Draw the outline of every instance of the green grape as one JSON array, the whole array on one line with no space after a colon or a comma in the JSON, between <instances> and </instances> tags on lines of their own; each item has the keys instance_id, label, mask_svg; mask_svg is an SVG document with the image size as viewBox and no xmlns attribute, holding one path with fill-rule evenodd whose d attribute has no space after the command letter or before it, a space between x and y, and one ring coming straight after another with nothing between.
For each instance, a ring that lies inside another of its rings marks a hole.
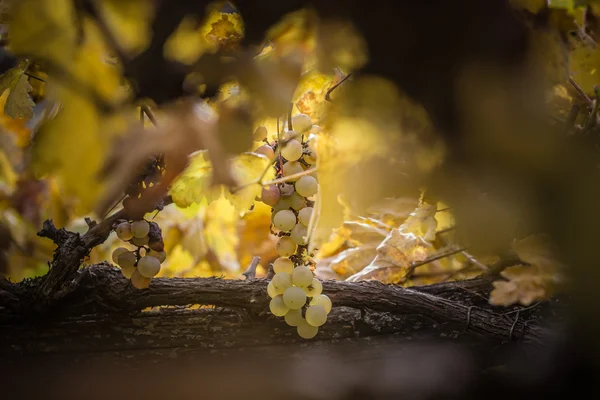
<instances>
[{"instance_id":1,"label":"green grape","mask_svg":"<svg viewBox=\"0 0 600 400\"><path fill-rule=\"evenodd\" d=\"M313 297L313 299L310 303L311 307L313 305L318 305L322 306L325 310L327 314L331 311L332 305L332 303L330 299L327 295L321 294L320 295Z\"/></svg>"},{"instance_id":2,"label":"green grape","mask_svg":"<svg viewBox=\"0 0 600 400\"><path fill-rule=\"evenodd\" d=\"M274 216L273 221L274 226L279 230L286 232L288 232L292 230L296 224L296 216L292 211L288 210L281 210Z\"/></svg>"},{"instance_id":3,"label":"green grape","mask_svg":"<svg viewBox=\"0 0 600 400\"><path fill-rule=\"evenodd\" d=\"M130 279L133 286L138 289L144 289L149 287L152 278L148 278L143 276L139 273L137 267L133 272Z\"/></svg>"},{"instance_id":4,"label":"green grape","mask_svg":"<svg viewBox=\"0 0 600 400\"><path fill-rule=\"evenodd\" d=\"M307 227L301 224L296 224L291 231L290 237L296 244L300 245L304 245L308 244L307 231Z\"/></svg>"},{"instance_id":5,"label":"green grape","mask_svg":"<svg viewBox=\"0 0 600 400\"><path fill-rule=\"evenodd\" d=\"M115 231L120 240L126 241L130 240L133 236L133 234L131 228L131 224L128 222L122 222L116 227Z\"/></svg>"},{"instance_id":6,"label":"green grape","mask_svg":"<svg viewBox=\"0 0 600 400\"><path fill-rule=\"evenodd\" d=\"M302 164L296 161L289 161L283 165L283 176L285 177L300 173L304 171ZM298 180L300 178L294 178L289 180L293 182Z\"/></svg>"},{"instance_id":7,"label":"green grape","mask_svg":"<svg viewBox=\"0 0 600 400\"><path fill-rule=\"evenodd\" d=\"M296 310L290 310L285 316L285 322L290 326L295 327L302 323L303 321L302 311L303 310L300 309Z\"/></svg>"},{"instance_id":8,"label":"green grape","mask_svg":"<svg viewBox=\"0 0 600 400\"><path fill-rule=\"evenodd\" d=\"M137 265L138 270L142 276L149 278L156 276L160 271L161 267L160 265L160 261L156 258L152 256L145 256L140 258Z\"/></svg>"},{"instance_id":9,"label":"green grape","mask_svg":"<svg viewBox=\"0 0 600 400\"><path fill-rule=\"evenodd\" d=\"M287 314L290 309L289 308L284 302L283 297L282 295L278 295L275 297L271 299L269 306L270 310L272 314L276 316L281 317Z\"/></svg>"},{"instance_id":10,"label":"green grape","mask_svg":"<svg viewBox=\"0 0 600 400\"><path fill-rule=\"evenodd\" d=\"M142 220L138 220L140 221L135 221L131 223L131 233L132 231L134 237L137 238L143 238L148 235L150 226L147 221Z\"/></svg>"},{"instance_id":11,"label":"green grape","mask_svg":"<svg viewBox=\"0 0 600 400\"><path fill-rule=\"evenodd\" d=\"M265 126L258 126L254 132L253 135L253 140L259 142L264 140L267 138L268 132Z\"/></svg>"},{"instance_id":12,"label":"green grape","mask_svg":"<svg viewBox=\"0 0 600 400\"><path fill-rule=\"evenodd\" d=\"M286 306L293 310L300 309L306 302L307 296L301 288L292 286L285 289L283 296L283 300Z\"/></svg>"},{"instance_id":13,"label":"green grape","mask_svg":"<svg viewBox=\"0 0 600 400\"><path fill-rule=\"evenodd\" d=\"M135 253L134 253L130 251L126 251L128 252L124 252L118 256L117 260L117 264L122 268L124 268L133 267L137 261Z\"/></svg>"},{"instance_id":14,"label":"green grape","mask_svg":"<svg viewBox=\"0 0 600 400\"><path fill-rule=\"evenodd\" d=\"M269 297L273 298L277 296L278 295L283 294L283 291L281 292L278 291L274 286L272 281L270 281L267 287L267 292L269 296Z\"/></svg>"},{"instance_id":15,"label":"green grape","mask_svg":"<svg viewBox=\"0 0 600 400\"><path fill-rule=\"evenodd\" d=\"M158 252L154 250L150 250L148 254L150 256L154 257L158 259L160 263L163 263L165 261L166 257L166 253L167 252L163 251Z\"/></svg>"},{"instance_id":16,"label":"green grape","mask_svg":"<svg viewBox=\"0 0 600 400\"><path fill-rule=\"evenodd\" d=\"M292 283L296 286L303 288L311 285L314 277L312 271L308 267L304 266L297 266L293 271L291 275Z\"/></svg>"},{"instance_id":17,"label":"green grape","mask_svg":"<svg viewBox=\"0 0 600 400\"><path fill-rule=\"evenodd\" d=\"M317 193L318 189L318 181L312 176L308 175L306 176L302 176L295 184L296 192L300 195L304 197L310 197Z\"/></svg>"},{"instance_id":18,"label":"green grape","mask_svg":"<svg viewBox=\"0 0 600 400\"><path fill-rule=\"evenodd\" d=\"M302 155L303 151L302 144L297 140L291 140L284 145L281 150L281 154L286 160L291 161L297 161Z\"/></svg>"},{"instance_id":19,"label":"green grape","mask_svg":"<svg viewBox=\"0 0 600 400\"><path fill-rule=\"evenodd\" d=\"M274 261L273 265L273 269L275 273L284 272L290 274L293 272L294 266L293 262L287 257L279 257Z\"/></svg>"},{"instance_id":20,"label":"green grape","mask_svg":"<svg viewBox=\"0 0 600 400\"><path fill-rule=\"evenodd\" d=\"M306 202L305 198L301 196L298 193L294 192L293 193L289 198L291 204L291 208L297 211L301 209L306 207Z\"/></svg>"},{"instance_id":21,"label":"green grape","mask_svg":"<svg viewBox=\"0 0 600 400\"><path fill-rule=\"evenodd\" d=\"M288 257L296 253L297 247L296 243L288 236L282 236L278 241L276 245L276 249L278 254L282 257Z\"/></svg>"},{"instance_id":22,"label":"green grape","mask_svg":"<svg viewBox=\"0 0 600 400\"><path fill-rule=\"evenodd\" d=\"M128 279L131 279L132 275L136 269L134 266L130 266L132 267L127 267L123 268L122 266L121 271L123 276Z\"/></svg>"},{"instance_id":23,"label":"green grape","mask_svg":"<svg viewBox=\"0 0 600 400\"><path fill-rule=\"evenodd\" d=\"M273 159L275 156L275 154L272 147L268 145L263 145L254 150L254 153L261 154L265 156L269 159Z\"/></svg>"},{"instance_id":24,"label":"green grape","mask_svg":"<svg viewBox=\"0 0 600 400\"><path fill-rule=\"evenodd\" d=\"M299 210L298 215L298 220L302 225L307 226L309 225L313 210L313 208L311 207L306 207Z\"/></svg>"},{"instance_id":25,"label":"green grape","mask_svg":"<svg viewBox=\"0 0 600 400\"><path fill-rule=\"evenodd\" d=\"M280 191L277 185L270 185L262 188L260 197L262 202L272 207L276 205L279 201L281 196L280 195Z\"/></svg>"},{"instance_id":26,"label":"green grape","mask_svg":"<svg viewBox=\"0 0 600 400\"><path fill-rule=\"evenodd\" d=\"M140 238L136 237L134 237L129 241L134 245L139 247L147 245L149 241L149 237L147 236L145 236Z\"/></svg>"},{"instance_id":27,"label":"green grape","mask_svg":"<svg viewBox=\"0 0 600 400\"><path fill-rule=\"evenodd\" d=\"M308 115L304 114L298 114L293 117L292 118L292 125L296 131L303 133L308 131L313 127L311 119Z\"/></svg>"},{"instance_id":28,"label":"green grape","mask_svg":"<svg viewBox=\"0 0 600 400\"><path fill-rule=\"evenodd\" d=\"M318 332L318 328L313 326L309 324L304 320L297 327L297 332L300 337L304 339L311 339L315 337L316 336Z\"/></svg>"},{"instance_id":29,"label":"green grape","mask_svg":"<svg viewBox=\"0 0 600 400\"><path fill-rule=\"evenodd\" d=\"M306 322L311 325L316 327L322 326L326 322L328 313L325 310L323 306L319 305L312 305L307 308L306 313Z\"/></svg>"},{"instance_id":30,"label":"green grape","mask_svg":"<svg viewBox=\"0 0 600 400\"><path fill-rule=\"evenodd\" d=\"M322 283L316 278L314 278L309 286L303 288L308 297L314 297L320 295L322 292Z\"/></svg>"},{"instance_id":31,"label":"green grape","mask_svg":"<svg viewBox=\"0 0 600 400\"><path fill-rule=\"evenodd\" d=\"M280 188L281 196L285 198L289 198L294 192L294 188L293 184L289 183L283 183Z\"/></svg>"},{"instance_id":32,"label":"green grape","mask_svg":"<svg viewBox=\"0 0 600 400\"><path fill-rule=\"evenodd\" d=\"M286 272L279 272L274 275L271 281L272 282L274 287L278 292L282 293L288 288L292 286L292 275Z\"/></svg>"},{"instance_id":33,"label":"green grape","mask_svg":"<svg viewBox=\"0 0 600 400\"><path fill-rule=\"evenodd\" d=\"M112 254L112 259L117 265L118 263L118 256L122 254L129 251L127 248L123 247L119 247L115 249Z\"/></svg>"}]
</instances>

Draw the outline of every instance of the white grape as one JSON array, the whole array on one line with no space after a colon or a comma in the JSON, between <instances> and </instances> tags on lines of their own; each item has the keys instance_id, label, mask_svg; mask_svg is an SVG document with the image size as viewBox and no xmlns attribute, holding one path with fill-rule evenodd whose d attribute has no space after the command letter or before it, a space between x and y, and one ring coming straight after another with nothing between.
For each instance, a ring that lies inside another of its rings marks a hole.
<instances>
[{"instance_id":1,"label":"white grape","mask_svg":"<svg viewBox=\"0 0 600 400\"><path fill-rule=\"evenodd\" d=\"M292 230L296 224L296 216L292 211L288 210L281 210L274 216L273 221L274 226L279 230L286 232L288 232Z\"/></svg>"},{"instance_id":2,"label":"white grape","mask_svg":"<svg viewBox=\"0 0 600 400\"><path fill-rule=\"evenodd\" d=\"M303 322L302 309L297 309L299 310L290 310L285 316L285 322L290 326L295 327L299 325Z\"/></svg>"},{"instance_id":3,"label":"white grape","mask_svg":"<svg viewBox=\"0 0 600 400\"><path fill-rule=\"evenodd\" d=\"M312 134L317 134L322 132L322 127L318 125L312 125L310 132Z\"/></svg>"},{"instance_id":4,"label":"white grape","mask_svg":"<svg viewBox=\"0 0 600 400\"><path fill-rule=\"evenodd\" d=\"M294 266L293 262L287 257L279 257L274 261L273 265L273 269L275 273L283 272L291 274L293 272Z\"/></svg>"},{"instance_id":5,"label":"white grape","mask_svg":"<svg viewBox=\"0 0 600 400\"><path fill-rule=\"evenodd\" d=\"M302 225L307 226L309 225L313 210L313 208L311 207L306 207L299 210L298 215L298 220Z\"/></svg>"},{"instance_id":6,"label":"white grape","mask_svg":"<svg viewBox=\"0 0 600 400\"><path fill-rule=\"evenodd\" d=\"M118 263L118 256L130 250L124 247L119 247L115 249L112 254L112 259L117 265Z\"/></svg>"},{"instance_id":7,"label":"white grape","mask_svg":"<svg viewBox=\"0 0 600 400\"><path fill-rule=\"evenodd\" d=\"M148 254L150 256L154 257L158 259L160 263L163 263L165 261L166 257L166 253L167 252L163 251L158 252L154 250L150 250Z\"/></svg>"},{"instance_id":8,"label":"white grape","mask_svg":"<svg viewBox=\"0 0 600 400\"><path fill-rule=\"evenodd\" d=\"M321 294L323 289L322 284L317 278L314 278L309 286L303 288L308 297L313 297L317 296Z\"/></svg>"},{"instance_id":9,"label":"white grape","mask_svg":"<svg viewBox=\"0 0 600 400\"><path fill-rule=\"evenodd\" d=\"M290 309L289 308L284 302L283 297L282 295L278 295L275 297L271 299L269 306L270 310L272 314L276 316L281 317L287 314Z\"/></svg>"},{"instance_id":10,"label":"white grape","mask_svg":"<svg viewBox=\"0 0 600 400\"><path fill-rule=\"evenodd\" d=\"M281 150L281 154L286 160L291 161L295 161L299 159L302 155L303 151L302 144L297 140L291 140L284 145Z\"/></svg>"},{"instance_id":11,"label":"white grape","mask_svg":"<svg viewBox=\"0 0 600 400\"><path fill-rule=\"evenodd\" d=\"M284 141L286 141L298 138L300 136L296 130L288 130L286 129L281 136L280 140L281 139Z\"/></svg>"},{"instance_id":12,"label":"white grape","mask_svg":"<svg viewBox=\"0 0 600 400\"><path fill-rule=\"evenodd\" d=\"M254 153L261 154L265 156L269 159L273 159L275 156L275 154L272 147L268 145L263 145L254 150Z\"/></svg>"},{"instance_id":13,"label":"white grape","mask_svg":"<svg viewBox=\"0 0 600 400\"><path fill-rule=\"evenodd\" d=\"M133 272L130 279L133 286L138 289L144 289L149 287L152 278L148 278L143 276L139 273L137 267Z\"/></svg>"},{"instance_id":14,"label":"white grape","mask_svg":"<svg viewBox=\"0 0 600 400\"><path fill-rule=\"evenodd\" d=\"M147 236L145 236L140 238L136 237L134 237L129 241L133 244L138 247L147 245L149 241L149 237Z\"/></svg>"},{"instance_id":15,"label":"white grape","mask_svg":"<svg viewBox=\"0 0 600 400\"><path fill-rule=\"evenodd\" d=\"M284 210L288 210L291 206L291 202L289 198L289 197L285 198L282 198L278 201L274 207L273 205L273 210L272 219L274 219L275 215L280 211Z\"/></svg>"},{"instance_id":16,"label":"white grape","mask_svg":"<svg viewBox=\"0 0 600 400\"><path fill-rule=\"evenodd\" d=\"M260 197L262 202L272 207L278 203L280 199L280 191L277 185L270 185L262 188L261 195Z\"/></svg>"},{"instance_id":17,"label":"white grape","mask_svg":"<svg viewBox=\"0 0 600 400\"><path fill-rule=\"evenodd\" d=\"M282 293L288 288L292 286L292 275L286 272L279 272L274 275L271 281L272 282L274 287L278 292Z\"/></svg>"},{"instance_id":18,"label":"white grape","mask_svg":"<svg viewBox=\"0 0 600 400\"><path fill-rule=\"evenodd\" d=\"M318 189L318 181L312 176L308 175L306 176L302 176L295 184L295 188L297 193L304 197L310 197L317 193Z\"/></svg>"},{"instance_id":19,"label":"white grape","mask_svg":"<svg viewBox=\"0 0 600 400\"><path fill-rule=\"evenodd\" d=\"M283 176L286 177L303 172L304 170L302 164L297 161L289 161L283 165ZM300 178L293 178L289 180L293 182L298 180Z\"/></svg>"},{"instance_id":20,"label":"white grape","mask_svg":"<svg viewBox=\"0 0 600 400\"><path fill-rule=\"evenodd\" d=\"M308 267L304 266L297 266L293 271L291 276L292 280L292 283L296 286L303 288L311 285L314 277L312 271Z\"/></svg>"},{"instance_id":21,"label":"white grape","mask_svg":"<svg viewBox=\"0 0 600 400\"><path fill-rule=\"evenodd\" d=\"M129 267L121 267L121 272L124 277L128 279L132 279L131 278L135 270L137 269L133 266Z\"/></svg>"},{"instance_id":22,"label":"white grape","mask_svg":"<svg viewBox=\"0 0 600 400\"><path fill-rule=\"evenodd\" d=\"M285 291L283 295L283 300L286 306L293 310L300 309L306 302L307 296L301 288L292 286L293 287L288 287Z\"/></svg>"},{"instance_id":23,"label":"white grape","mask_svg":"<svg viewBox=\"0 0 600 400\"><path fill-rule=\"evenodd\" d=\"M300 245L304 245L308 244L307 231L307 227L301 224L296 224L291 231L290 237L296 244Z\"/></svg>"},{"instance_id":24,"label":"white grape","mask_svg":"<svg viewBox=\"0 0 600 400\"><path fill-rule=\"evenodd\" d=\"M117 264L122 268L134 267L136 261L136 257L135 253L128 251L124 252L118 256L117 260Z\"/></svg>"},{"instance_id":25,"label":"white grape","mask_svg":"<svg viewBox=\"0 0 600 400\"><path fill-rule=\"evenodd\" d=\"M332 303L330 299L327 295L321 294L320 295L313 297L313 299L310 303L311 307L313 305L318 305L322 306L325 310L327 314L331 311L332 305Z\"/></svg>"},{"instance_id":26,"label":"white grape","mask_svg":"<svg viewBox=\"0 0 600 400\"><path fill-rule=\"evenodd\" d=\"M253 140L259 142L264 140L267 138L268 132L265 126L258 126L254 132L253 135Z\"/></svg>"},{"instance_id":27,"label":"white grape","mask_svg":"<svg viewBox=\"0 0 600 400\"><path fill-rule=\"evenodd\" d=\"M131 231L134 237L137 238L142 238L148 235L150 226L147 221L142 220L138 220L140 221L135 221L131 223Z\"/></svg>"},{"instance_id":28,"label":"white grape","mask_svg":"<svg viewBox=\"0 0 600 400\"><path fill-rule=\"evenodd\" d=\"M306 322L311 325L317 327L322 326L326 322L328 313L325 310L323 306L319 305L312 305L307 308L306 313Z\"/></svg>"},{"instance_id":29,"label":"white grape","mask_svg":"<svg viewBox=\"0 0 600 400\"><path fill-rule=\"evenodd\" d=\"M288 236L282 236L278 241L276 245L276 249L278 254L282 257L288 257L296 253L297 247L296 243Z\"/></svg>"},{"instance_id":30,"label":"white grape","mask_svg":"<svg viewBox=\"0 0 600 400\"><path fill-rule=\"evenodd\" d=\"M302 133L308 131L313 127L311 119L308 115L304 114L299 114L292 117L292 125L295 130Z\"/></svg>"},{"instance_id":31,"label":"white grape","mask_svg":"<svg viewBox=\"0 0 600 400\"><path fill-rule=\"evenodd\" d=\"M292 192L294 193L289 197L290 201L290 207L295 210L297 211L306 207L306 202L305 198L300 195L296 192Z\"/></svg>"},{"instance_id":32,"label":"white grape","mask_svg":"<svg viewBox=\"0 0 600 400\"><path fill-rule=\"evenodd\" d=\"M283 294L283 291L281 292L278 291L273 284L273 283L274 282L270 281L267 287L267 292L269 296L269 297L273 298L277 296L278 295Z\"/></svg>"},{"instance_id":33,"label":"white grape","mask_svg":"<svg viewBox=\"0 0 600 400\"><path fill-rule=\"evenodd\" d=\"M130 240L133 236L133 234L131 228L131 224L128 222L122 222L116 227L115 231L120 240L126 241Z\"/></svg>"},{"instance_id":34,"label":"white grape","mask_svg":"<svg viewBox=\"0 0 600 400\"><path fill-rule=\"evenodd\" d=\"M310 339L314 338L317 334L318 332L318 328L313 326L309 324L305 321L303 320L297 327L297 332L300 337L304 339Z\"/></svg>"},{"instance_id":35,"label":"white grape","mask_svg":"<svg viewBox=\"0 0 600 400\"><path fill-rule=\"evenodd\" d=\"M160 261L156 258L152 256L143 256L138 262L137 268L141 275L148 278L151 278L155 276L159 273L161 268Z\"/></svg>"},{"instance_id":36,"label":"white grape","mask_svg":"<svg viewBox=\"0 0 600 400\"><path fill-rule=\"evenodd\" d=\"M308 164L312 165L316 164L317 161L316 156L314 153L310 152L303 156L303 160Z\"/></svg>"}]
</instances>

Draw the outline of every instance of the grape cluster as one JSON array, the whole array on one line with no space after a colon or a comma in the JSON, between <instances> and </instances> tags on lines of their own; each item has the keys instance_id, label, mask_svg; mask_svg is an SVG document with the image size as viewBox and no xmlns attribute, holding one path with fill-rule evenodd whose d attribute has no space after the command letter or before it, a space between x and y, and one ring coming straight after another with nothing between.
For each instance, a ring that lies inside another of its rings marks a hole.
<instances>
[{"instance_id":1,"label":"grape cluster","mask_svg":"<svg viewBox=\"0 0 600 400\"><path fill-rule=\"evenodd\" d=\"M310 339L316 336L319 327L324 324L333 304L327 295L322 294L322 284L314 275L309 265L313 262L307 251L308 239L308 228L313 211L314 198L318 190L318 181L312 174L285 179L286 182L263 187L260 200L272 208L272 233L279 237L276 247L279 256L272 265L274 275L267 288L270 299L270 310L273 315L284 318L287 324L296 328L299 336L305 339ZM312 146L312 132L317 132L320 128L312 123L311 118L304 114L299 114L291 119L293 130L284 131L279 141L267 142L267 129L261 126L255 131L254 140L262 140L267 143L254 151L273 159L278 178L284 178L304 172L316 163L316 154ZM277 149L280 157L275 157Z\"/></svg>"},{"instance_id":2,"label":"grape cluster","mask_svg":"<svg viewBox=\"0 0 600 400\"><path fill-rule=\"evenodd\" d=\"M160 272L161 264L166 258L161 230L157 223L143 220L138 220L134 221L119 221L114 228L117 235L120 239L136 247L133 251L125 247L119 247L112 253L112 258L115 263L119 265L124 276L128 279L130 279L133 286L139 289L143 289L148 287L152 278Z\"/></svg>"}]
</instances>

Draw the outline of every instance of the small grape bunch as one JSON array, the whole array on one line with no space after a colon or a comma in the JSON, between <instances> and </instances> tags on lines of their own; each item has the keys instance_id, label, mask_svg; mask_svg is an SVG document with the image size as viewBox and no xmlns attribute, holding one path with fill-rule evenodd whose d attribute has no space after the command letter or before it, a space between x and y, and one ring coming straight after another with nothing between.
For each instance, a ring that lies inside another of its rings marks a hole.
<instances>
[{"instance_id":1,"label":"small grape bunch","mask_svg":"<svg viewBox=\"0 0 600 400\"><path fill-rule=\"evenodd\" d=\"M313 261L308 254L308 228L313 213L314 197L318 191L318 181L314 174L300 175L316 163L316 154L312 146L312 136L309 132L317 132L321 129L313 123L307 115L299 114L292 118L292 126L296 130L288 130L283 133L279 157L275 157L275 150L281 144L277 141L262 146L256 151L273 159L278 178L290 177L283 183L264 187L260 197L261 201L272 207L272 233L279 237L276 247L280 257L273 263L274 275L266 290L271 298L270 309L273 315L283 317L288 325L296 327L300 337L307 339L315 337L319 327L325 323L332 306L331 299L322 293L322 285L308 266ZM261 137L267 137L266 130L261 130Z\"/></svg>"},{"instance_id":2,"label":"small grape bunch","mask_svg":"<svg viewBox=\"0 0 600 400\"><path fill-rule=\"evenodd\" d=\"M144 220L138 220L134 221L122 221L117 224L115 228L115 232L120 239L136 247L136 250L130 250L125 247L119 247L113 251L112 258L115 263L120 267L123 274L126 278L131 280L132 285L138 289L143 289L148 287L152 278L160 272L161 264L166 258L161 230L156 222L148 222Z\"/></svg>"}]
</instances>

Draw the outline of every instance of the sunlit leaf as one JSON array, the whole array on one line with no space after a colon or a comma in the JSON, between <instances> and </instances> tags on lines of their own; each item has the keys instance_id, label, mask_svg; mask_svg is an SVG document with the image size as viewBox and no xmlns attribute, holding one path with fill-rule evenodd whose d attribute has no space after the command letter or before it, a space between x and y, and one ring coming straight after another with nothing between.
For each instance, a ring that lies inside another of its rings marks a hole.
<instances>
[{"instance_id":1,"label":"sunlit leaf","mask_svg":"<svg viewBox=\"0 0 600 400\"><path fill-rule=\"evenodd\" d=\"M239 219L238 213L233 205L223 195L209 205L206 212L205 223L205 234L206 242L210 250L215 254L223 268L229 273L234 274L239 272L240 266L237 257L237 247L239 243L239 239L237 233L237 223Z\"/></svg>"}]
</instances>

